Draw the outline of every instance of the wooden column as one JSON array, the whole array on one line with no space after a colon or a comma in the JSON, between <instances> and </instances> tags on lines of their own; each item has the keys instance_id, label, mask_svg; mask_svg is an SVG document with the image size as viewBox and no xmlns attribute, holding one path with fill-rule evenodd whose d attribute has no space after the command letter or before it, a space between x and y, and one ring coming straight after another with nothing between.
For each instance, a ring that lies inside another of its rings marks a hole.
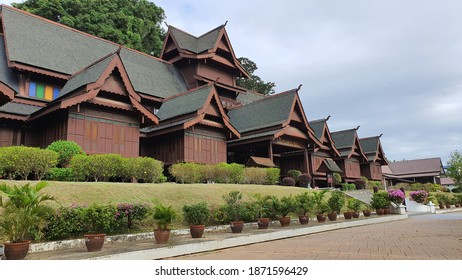
<instances>
[{"instance_id":1,"label":"wooden column","mask_svg":"<svg viewBox=\"0 0 462 280\"><path fill-rule=\"evenodd\" d=\"M272 141L269 141L268 150L268 158L272 159L270 160L274 162L273 159L273 150L272 145L273 145Z\"/></svg>"}]
</instances>

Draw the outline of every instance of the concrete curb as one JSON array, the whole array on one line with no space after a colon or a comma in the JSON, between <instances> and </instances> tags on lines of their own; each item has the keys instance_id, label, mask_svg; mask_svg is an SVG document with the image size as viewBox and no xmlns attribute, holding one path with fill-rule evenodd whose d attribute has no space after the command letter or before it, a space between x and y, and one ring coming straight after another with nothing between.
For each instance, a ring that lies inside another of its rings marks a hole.
<instances>
[{"instance_id":1,"label":"concrete curb","mask_svg":"<svg viewBox=\"0 0 462 280\"><path fill-rule=\"evenodd\" d=\"M115 254L91 258L93 260L148 260L159 259L197 253L210 251L257 243L293 237L339 229L388 222L397 221L406 219L409 215L392 215L378 218L343 222L329 224L325 224L302 228L282 230L273 232L249 235L238 236L221 240L206 241L188 244L138 251Z\"/></svg>"}]
</instances>

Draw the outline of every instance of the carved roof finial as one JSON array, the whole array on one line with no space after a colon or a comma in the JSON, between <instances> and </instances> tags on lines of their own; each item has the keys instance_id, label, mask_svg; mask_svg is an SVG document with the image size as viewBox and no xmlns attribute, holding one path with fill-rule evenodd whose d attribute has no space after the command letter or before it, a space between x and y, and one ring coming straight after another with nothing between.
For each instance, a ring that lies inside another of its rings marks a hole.
<instances>
[{"instance_id":1,"label":"carved roof finial","mask_svg":"<svg viewBox=\"0 0 462 280\"><path fill-rule=\"evenodd\" d=\"M168 29L170 27L166 21L164 21L164 23Z\"/></svg>"},{"instance_id":2,"label":"carved roof finial","mask_svg":"<svg viewBox=\"0 0 462 280\"><path fill-rule=\"evenodd\" d=\"M382 138L380 137L384 134L383 133L379 135L378 138Z\"/></svg>"},{"instance_id":3,"label":"carved roof finial","mask_svg":"<svg viewBox=\"0 0 462 280\"><path fill-rule=\"evenodd\" d=\"M327 121L330 119L331 115L328 115L326 119L324 120Z\"/></svg>"},{"instance_id":4,"label":"carved roof finial","mask_svg":"<svg viewBox=\"0 0 462 280\"><path fill-rule=\"evenodd\" d=\"M227 25L228 21L227 19L223 26L225 27Z\"/></svg>"},{"instance_id":5,"label":"carved roof finial","mask_svg":"<svg viewBox=\"0 0 462 280\"><path fill-rule=\"evenodd\" d=\"M360 128L359 124L355 129L356 130L358 130Z\"/></svg>"},{"instance_id":6,"label":"carved roof finial","mask_svg":"<svg viewBox=\"0 0 462 280\"><path fill-rule=\"evenodd\" d=\"M302 86L302 84L300 84L297 89L296 91L298 92L300 90Z\"/></svg>"}]
</instances>

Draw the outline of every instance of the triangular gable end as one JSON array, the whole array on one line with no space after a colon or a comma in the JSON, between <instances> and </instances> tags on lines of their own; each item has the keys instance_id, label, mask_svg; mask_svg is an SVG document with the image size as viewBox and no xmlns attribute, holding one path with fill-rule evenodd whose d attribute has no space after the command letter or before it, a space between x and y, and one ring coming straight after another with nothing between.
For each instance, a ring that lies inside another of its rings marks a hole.
<instances>
[{"instance_id":1,"label":"triangular gable end","mask_svg":"<svg viewBox=\"0 0 462 280\"><path fill-rule=\"evenodd\" d=\"M209 95L204 103L203 107L198 111L198 117L187 125L190 126L196 123L203 122L207 125L211 124L207 122L206 117L207 115L220 118L223 124L229 131L234 137L229 138L240 138L240 134L237 129L232 126L229 121L229 118L224 110L217 92L214 85L211 90Z\"/></svg>"},{"instance_id":2,"label":"triangular gable end","mask_svg":"<svg viewBox=\"0 0 462 280\"><path fill-rule=\"evenodd\" d=\"M134 90L124 66L118 54L116 54L112 59L107 66L99 75L96 81L84 85L83 91L79 90L80 94L75 95L69 94L57 99L56 101L59 105L49 106L51 110L67 108L74 105L84 102L90 102L96 98L100 91L105 89L111 92L119 93L127 95L133 108L142 114L143 121L144 123L145 118L158 125L158 118L140 103L141 98ZM34 117L35 119L51 111L46 108ZM113 75L116 70L119 75ZM111 81L116 82L111 84L110 86ZM74 78L79 74L75 74Z\"/></svg>"},{"instance_id":3,"label":"triangular gable end","mask_svg":"<svg viewBox=\"0 0 462 280\"><path fill-rule=\"evenodd\" d=\"M322 137L320 140L324 146L324 141L326 142L328 147L332 150L336 157L340 157L340 153L335 146L334 142L331 136L330 132L328 128L327 121L325 121L323 127Z\"/></svg>"},{"instance_id":4,"label":"triangular gable end","mask_svg":"<svg viewBox=\"0 0 462 280\"><path fill-rule=\"evenodd\" d=\"M368 160L367 156L364 153L362 149L359 140L359 136L358 138L357 133L355 133L354 140L351 150L348 156L348 158L356 154L364 160L364 162L367 162Z\"/></svg>"}]
</instances>

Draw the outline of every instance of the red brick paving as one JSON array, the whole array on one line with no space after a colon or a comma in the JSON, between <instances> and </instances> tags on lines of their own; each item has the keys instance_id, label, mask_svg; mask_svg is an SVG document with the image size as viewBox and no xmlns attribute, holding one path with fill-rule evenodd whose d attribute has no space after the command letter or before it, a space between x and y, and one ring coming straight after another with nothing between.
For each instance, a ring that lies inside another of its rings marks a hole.
<instances>
[{"instance_id":1,"label":"red brick paving","mask_svg":"<svg viewBox=\"0 0 462 280\"><path fill-rule=\"evenodd\" d=\"M268 242L211 252L179 257L172 259L217 260L230 260L234 259L243 260L286 259L321 260L443 260L447 259L456 260L462 260L462 213L453 213L451 214L433 215L412 217L406 220L344 229L292 238Z\"/></svg>"}]
</instances>

